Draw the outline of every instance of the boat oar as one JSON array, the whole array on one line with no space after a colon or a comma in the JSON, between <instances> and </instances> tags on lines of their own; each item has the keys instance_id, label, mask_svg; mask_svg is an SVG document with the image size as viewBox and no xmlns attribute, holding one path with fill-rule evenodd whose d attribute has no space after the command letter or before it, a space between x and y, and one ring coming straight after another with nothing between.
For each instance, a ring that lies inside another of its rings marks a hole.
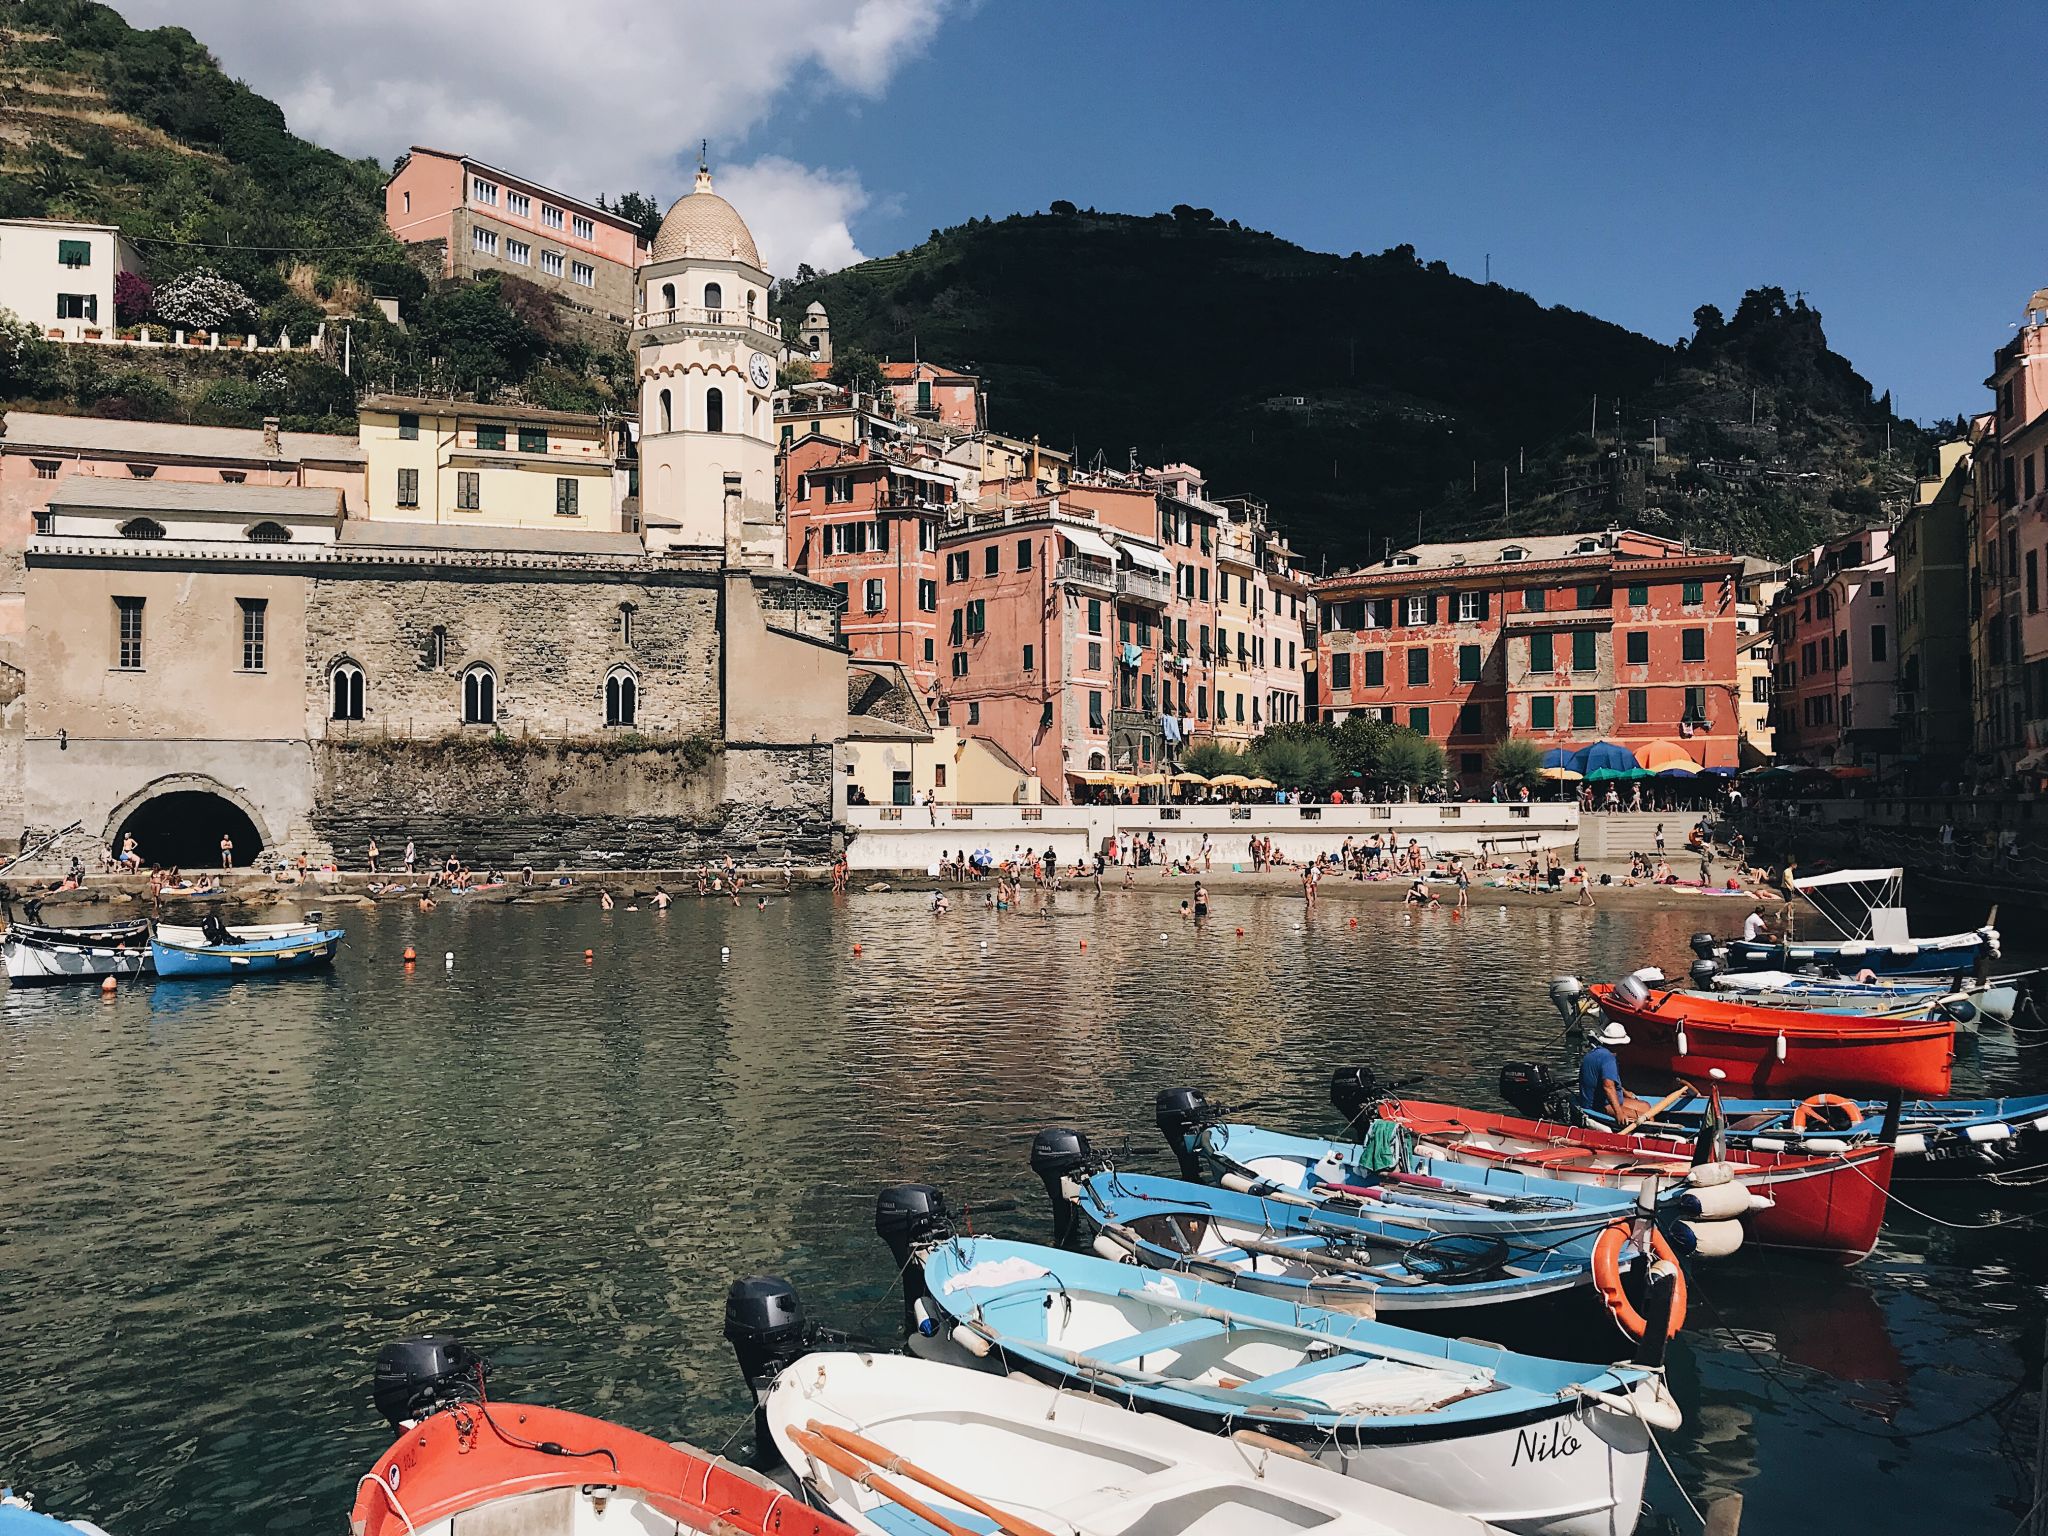
<instances>
[{"instance_id":1,"label":"boat oar","mask_svg":"<svg viewBox=\"0 0 2048 1536\"><path fill-rule=\"evenodd\" d=\"M1682 1082L1680 1086L1641 1113L1616 1126L1617 1131L1623 1134L1631 1134L1637 1126L1656 1119L1662 1112L1686 1098L1697 1096L1697 1091L1692 1085Z\"/></svg>"},{"instance_id":2,"label":"boat oar","mask_svg":"<svg viewBox=\"0 0 2048 1536\"><path fill-rule=\"evenodd\" d=\"M882 1446L858 1434L814 1419L808 1422L808 1429L841 1449L891 1471L910 1478L937 1493L993 1521L1009 1536L1052 1536L1051 1532L1002 1510L951 1484Z\"/></svg>"},{"instance_id":3,"label":"boat oar","mask_svg":"<svg viewBox=\"0 0 2048 1536\"><path fill-rule=\"evenodd\" d=\"M978 1534L949 1520L909 1492L884 1478L862 1459L833 1445L822 1437L793 1427L788 1430L789 1439L814 1461L838 1471L941 1532L943 1536L974 1536Z\"/></svg>"}]
</instances>

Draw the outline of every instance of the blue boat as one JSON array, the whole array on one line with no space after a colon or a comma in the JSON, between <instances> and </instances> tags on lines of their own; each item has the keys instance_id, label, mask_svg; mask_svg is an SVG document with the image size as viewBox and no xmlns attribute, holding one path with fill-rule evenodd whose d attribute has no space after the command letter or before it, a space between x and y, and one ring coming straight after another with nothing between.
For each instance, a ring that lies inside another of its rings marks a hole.
<instances>
[{"instance_id":1,"label":"blue boat","mask_svg":"<svg viewBox=\"0 0 2048 1536\"><path fill-rule=\"evenodd\" d=\"M1848 938L1808 941L1791 938L1719 941L1710 933L1694 934L1691 946L1700 959L1717 960L1730 972L1760 970L1823 971L1854 980L1867 972L1875 976L1933 976L1967 974L1997 958L2001 950L1994 916L1978 929L1928 938L1911 937L1902 896L1902 868L1841 870L1792 881L1794 888Z\"/></svg>"},{"instance_id":2,"label":"blue boat","mask_svg":"<svg viewBox=\"0 0 2048 1536\"><path fill-rule=\"evenodd\" d=\"M225 942L184 943L167 941L159 935L151 943L155 971L160 978L237 978L282 974L330 965L345 934L341 929L316 929L301 933L239 939L230 932Z\"/></svg>"},{"instance_id":3,"label":"blue boat","mask_svg":"<svg viewBox=\"0 0 2048 1536\"><path fill-rule=\"evenodd\" d=\"M1107 1169L1080 1179L1078 1207L1095 1229L1094 1250L1105 1258L1194 1274L1247 1291L1341 1312L1388 1313L1459 1311L1555 1296L1592 1284L1592 1246L1612 1218L1603 1212L1535 1241L1514 1242L1484 1231L1445 1231L1322 1207L1282 1193L1262 1195Z\"/></svg>"},{"instance_id":4,"label":"blue boat","mask_svg":"<svg viewBox=\"0 0 2048 1536\"><path fill-rule=\"evenodd\" d=\"M914 1353L1016 1372L1224 1434L1280 1440L1331 1469L1525 1533L1549 1536L1628 1536L1639 1514L1651 1427L1676 1428L1680 1417L1656 1365L1583 1365L1535 1358L1474 1341L1442 1339L1360 1317L1254 1294L1192 1274L1161 1273L1038 1245L952 1234L937 1190L909 1185L883 1194L876 1217L914 1292Z\"/></svg>"},{"instance_id":5,"label":"blue boat","mask_svg":"<svg viewBox=\"0 0 2048 1536\"><path fill-rule=\"evenodd\" d=\"M30 1501L7 1487L0 1486L0 1536L108 1536L104 1529L91 1521L81 1519L62 1521L34 1510Z\"/></svg>"},{"instance_id":6,"label":"blue boat","mask_svg":"<svg viewBox=\"0 0 2048 1536\"><path fill-rule=\"evenodd\" d=\"M1433 1232L1555 1239L1560 1234L1591 1232L1636 1209L1631 1193L1549 1179L1510 1168L1476 1167L1421 1157L1406 1147L1393 1159L1380 1158L1367 1143L1291 1135L1227 1121L1196 1126L1182 1141L1221 1187L1259 1195L1277 1192L1305 1197L1322 1207L1423 1227Z\"/></svg>"}]
</instances>

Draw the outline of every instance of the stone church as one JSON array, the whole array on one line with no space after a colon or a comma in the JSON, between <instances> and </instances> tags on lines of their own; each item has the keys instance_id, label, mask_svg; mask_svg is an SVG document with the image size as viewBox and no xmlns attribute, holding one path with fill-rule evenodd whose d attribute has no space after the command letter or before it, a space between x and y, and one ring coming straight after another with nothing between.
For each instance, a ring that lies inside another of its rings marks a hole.
<instances>
[{"instance_id":1,"label":"stone church","mask_svg":"<svg viewBox=\"0 0 2048 1536\"><path fill-rule=\"evenodd\" d=\"M371 837L392 857L410 840L433 862L452 854L479 868L674 864L730 852L739 858L817 860L833 851L837 744L845 737L847 669L834 592L782 566L772 401L780 336L767 308L770 279L744 221L700 168L695 189L671 207L636 282L637 412L620 433L619 477L638 471L638 532L381 519L357 510L377 501L323 486L63 475L26 548L20 789L24 848L48 841L38 864L96 858L132 834L146 864L215 865L227 836L236 862L329 857L358 868ZM526 433L463 425L457 463L550 472Z\"/></svg>"}]
</instances>

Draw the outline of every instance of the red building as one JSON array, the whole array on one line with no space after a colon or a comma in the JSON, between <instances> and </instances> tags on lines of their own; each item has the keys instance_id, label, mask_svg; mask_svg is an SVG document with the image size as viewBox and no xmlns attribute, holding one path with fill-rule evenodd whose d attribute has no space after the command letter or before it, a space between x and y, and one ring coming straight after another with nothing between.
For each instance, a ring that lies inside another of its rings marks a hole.
<instances>
[{"instance_id":1,"label":"red building","mask_svg":"<svg viewBox=\"0 0 2048 1536\"><path fill-rule=\"evenodd\" d=\"M1318 718L1335 721L1363 709L1445 744L1453 773L1469 784L1484 779L1487 749L1511 734L1547 747L1584 745L1603 738L1636 747L1660 739L1683 741L1702 767L1736 767L1739 736L1736 604L1740 559L1629 530L1421 545L1393 553L1381 564L1324 578L1314 585L1321 617L1316 702Z\"/></svg>"}]
</instances>

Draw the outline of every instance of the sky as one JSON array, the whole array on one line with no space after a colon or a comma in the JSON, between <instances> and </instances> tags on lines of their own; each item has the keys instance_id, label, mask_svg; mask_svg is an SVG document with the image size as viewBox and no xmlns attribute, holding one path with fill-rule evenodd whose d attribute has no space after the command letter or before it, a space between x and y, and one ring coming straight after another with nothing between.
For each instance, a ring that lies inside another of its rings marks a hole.
<instances>
[{"instance_id":1,"label":"sky","mask_svg":"<svg viewBox=\"0 0 2048 1536\"><path fill-rule=\"evenodd\" d=\"M389 162L413 142L463 152L586 196L640 189L665 201L686 190L704 139L719 188L746 216L773 271L833 267L918 244L932 228L1069 201L1140 214L1190 202L1317 250L1372 252L1403 242L1475 279L1484 276L1671 342L1704 302L1731 313L1746 287L1776 284L1822 310L1830 341L1907 415L1927 420L1985 408L1991 359L2048 275L2048 172L2027 105L2048 32L2048 5L1827 0L1714 6L1273 0L667 0L500 0L486 8L403 0L114 0L135 25L184 24L316 143Z\"/></svg>"}]
</instances>

